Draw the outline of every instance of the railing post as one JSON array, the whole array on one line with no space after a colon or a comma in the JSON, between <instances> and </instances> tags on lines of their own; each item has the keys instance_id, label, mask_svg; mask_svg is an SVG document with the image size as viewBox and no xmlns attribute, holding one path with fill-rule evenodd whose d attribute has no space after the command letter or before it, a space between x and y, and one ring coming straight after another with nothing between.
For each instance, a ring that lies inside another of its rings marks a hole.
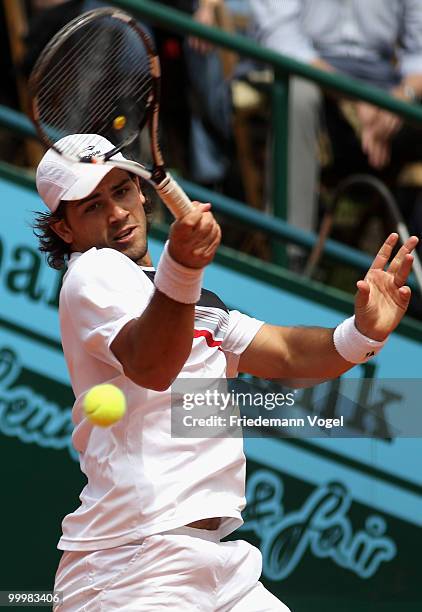
<instances>
[{"instance_id":1,"label":"railing post","mask_svg":"<svg viewBox=\"0 0 422 612\"><path fill-rule=\"evenodd\" d=\"M287 74L275 70L272 92L272 154L271 179L273 210L273 215L283 220L287 220L288 194L288 141L289 111L289 78ZM285 246L275 242L273 250L275 262L285 267L287 260Z\"/></svg>"}]
</instances>

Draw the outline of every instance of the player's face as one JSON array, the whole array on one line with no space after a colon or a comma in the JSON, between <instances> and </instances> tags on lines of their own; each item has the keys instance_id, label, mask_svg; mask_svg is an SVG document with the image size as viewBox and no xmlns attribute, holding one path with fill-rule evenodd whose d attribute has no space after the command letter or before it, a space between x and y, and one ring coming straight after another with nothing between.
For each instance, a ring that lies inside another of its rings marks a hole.
<instances>
[{"instance_id":1,"label":"player's face","mask_svg":"<svg viewBox=\"0 0 422 612\"><path fill-rule=\"evenodd\" d=\"M54 225L54 229L65 241L71 245L72 251L83 252L93 247L102 248L106 247L115 249L123 253L138 264L148 265L149 259L147 252L147 223L144 210L145 198L140 189L137 181L133 180L127 172L114 167L104 178L90 196L83 199L66 203L66 218Z\"/></svg>"}]
</instances>

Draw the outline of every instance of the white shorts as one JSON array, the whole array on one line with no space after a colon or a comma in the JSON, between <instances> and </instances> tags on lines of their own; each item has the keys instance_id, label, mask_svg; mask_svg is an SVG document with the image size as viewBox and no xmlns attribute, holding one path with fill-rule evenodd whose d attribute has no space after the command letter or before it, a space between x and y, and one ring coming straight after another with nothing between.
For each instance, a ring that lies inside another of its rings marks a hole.
<instances>
[{"instance_id":1,"label":"white shorts","mask_svg":"<svg viewBox=\"0 0 422 612\"><path fill-rule=\"evenodd\" d=\"M55 590L63 593L63 603L54 609L58 612L160 612L218 612L289 612L289 608L277 599L259 582L262 566L261 551L244 541L219 542L216 532L184 527L168 532L149 536L141 543L130 544L110 549L88 552L64 551L56 575Z\"/></svg>"}]
</instances>

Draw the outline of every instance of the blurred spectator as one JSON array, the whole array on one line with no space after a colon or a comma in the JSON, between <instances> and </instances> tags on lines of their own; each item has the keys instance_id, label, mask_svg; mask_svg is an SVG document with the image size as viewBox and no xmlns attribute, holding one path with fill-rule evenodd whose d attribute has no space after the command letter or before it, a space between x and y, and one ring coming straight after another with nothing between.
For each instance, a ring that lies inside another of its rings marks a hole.
<instances>
[{"instance_id":1,"label":"blurred spectator","mask_svg":"<svg viewBox=\"0 0 422 612\"><path fill-rule=\"evenodd\" d=\"M221 188L228 173L233 167L233 140L231 92L229 75L225 74L219 49L202 39L193 36L185 38L184 53L189 84L188 100L190 105L189 156L189 176L196 182L215 188ZM237 0L176 0L172 2L163 0L168 4L190 13L195 20L204 25L222 27L217 16L225 15L224 11L248 10L247 3ZM239 194L232 191L231 195ZM235 188L231 180L231 187Z\"/></svg>"},{"instance_id":2,"label":"blurred spectator","mask_svg":"<svg viewBox=\"0 0 422 612\"><path fill-rule=\"evenodd\" d=\"M185 55L191 87L190 174L194 181L211 186L220 185L225 177L229 167L231 158L231 138L232 134L230 89L223 72L223 67L218 50L205 40L193 37L189 37L185 47ZM201 0L193 3L193 18L204 25L217 26L216 13L216 5L224 4L223 0Z\"/></svg>"},{"instance_id":3,"label":"blurred spectator","mask_svg":"<svg viewBox=\"0 0 422 612\"><path fill-rule=\"evenodd\" d=\"M275 0L250 0L257 40L263 45L323 70L340 72L387 90L399 99L415 101L422 97L422 0L342 0L289 0L282 2ZM325 117L332 145L336 168L347 173L370 167L377 174L388 168L389 176L393 177L406 161L422 159L421 129L406 127L398 116L363 102L353 102L354 130L339 110L338 100L326 97L325 102ZM291 81L289 140L289 222L306 230L314 230L316 218L316 185L319 169L317 150L322 96L320 90L310 82L296 78Z\"/></svg>"}]
</instances>

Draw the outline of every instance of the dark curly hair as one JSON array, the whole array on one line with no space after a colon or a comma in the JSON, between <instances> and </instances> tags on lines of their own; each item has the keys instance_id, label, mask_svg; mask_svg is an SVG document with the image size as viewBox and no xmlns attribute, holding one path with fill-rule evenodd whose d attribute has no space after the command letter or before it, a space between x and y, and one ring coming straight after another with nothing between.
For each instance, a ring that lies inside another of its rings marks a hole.
<instances>
[{"instance_id":1,"label":"dark curly hair","mask_svg":"<svg viewBox=\"0 0 422 612\"><path fill-rule=\"evenodd\" d=\"M52 225L58 221L66 218L66 202L62 201L54 213L50 212L35 212L35 218L33 224L33 230L35 235L39 241L39 250L46 254L47 263L51 267L58 270L64 268L67 260L70 256L71 252L71 245L67 243L53 230Z\"/></svg>"},{"instance_id":2,"label":"dark curly hair","mask_svg":"<svg viewBox=\"0 0 422 612\"><path fill-rule=\"evenodd\" d=\"M46 254L46 259L49 266L57 270L63 269L72 252L71 245L65 242L54 230L52 226L56 222L66 218L66 201L61 201L55 212L44 212L34 211L35 218L32 225L34 234L39 239L39 251ZM144 180L137 177L139 181L140 187L145 197L144 209L147 217L147 231L149 230L153 208L149 193L150 188ZM130 175L134 181L136 175Z\"/></svg>"}]
</instances>

